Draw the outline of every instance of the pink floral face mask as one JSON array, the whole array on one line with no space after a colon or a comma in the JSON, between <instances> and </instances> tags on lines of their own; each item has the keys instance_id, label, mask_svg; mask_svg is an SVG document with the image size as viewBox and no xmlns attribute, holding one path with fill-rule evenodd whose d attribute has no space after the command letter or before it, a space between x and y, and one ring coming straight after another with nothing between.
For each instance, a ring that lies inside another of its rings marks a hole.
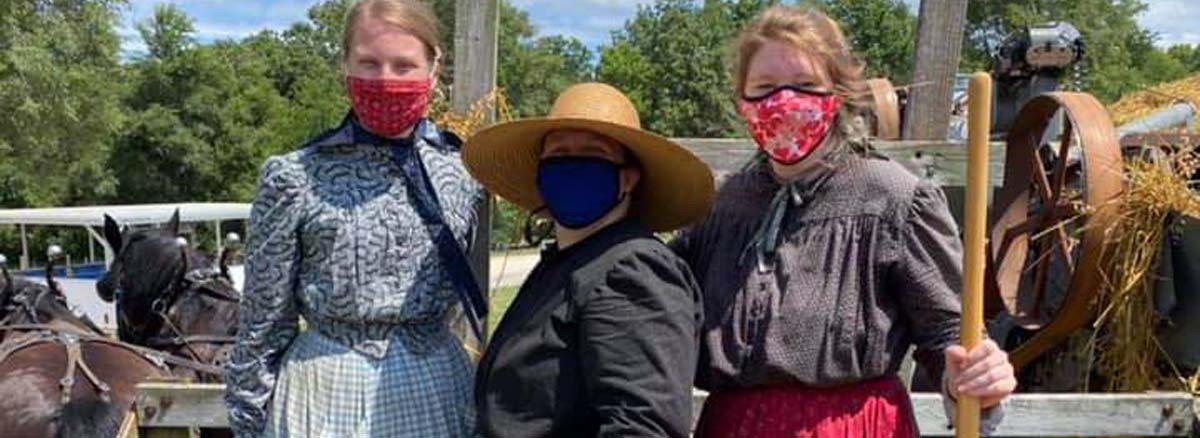
<instances>
[{"instance_id":1,"label":"pink floral face mask","mask_svg":"<svg viewBox=\"0 0 1200 438\"><path fill-rule=\"evenodd\" d=\"M753 137L759 146L772 160L785 165L796 164L808 156L824 141L832 127L842 102L839 96L832 94L818 93L788 86L777 89L761 97L753 98L743 98L739 104L739 111L746 120Z\"/></svg>"}]
</instances>

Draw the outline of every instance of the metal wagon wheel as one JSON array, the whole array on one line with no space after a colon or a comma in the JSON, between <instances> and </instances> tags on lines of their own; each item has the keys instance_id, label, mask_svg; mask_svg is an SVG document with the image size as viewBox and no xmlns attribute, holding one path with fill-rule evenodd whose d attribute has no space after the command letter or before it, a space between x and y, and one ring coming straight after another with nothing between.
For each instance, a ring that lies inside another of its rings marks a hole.
<instances>
[{"instance_id":1,"label":"metal wagon wheel","mask_svg":"<svg viewBox=\"0 0 1200 438\"><path fill-rule=\"evenodd\" d=\"M876 119L875 136L882 140L900 140L900 112L898 95L892 83L887 78L874 78L866 81L868 88L872 94Z\"/></svg>"},{"instance_id":2,"label":"metal wagon wheel","mask_svg":"<svg viewBox=\"0 0 1200 438\"><path fill-rule=\"evenodd\" d=\"M1005 310L1021 328L1036 333L1012 351L1010 358L1014 366L1020 369L1088 323L1093 315L1092 305L1101 285L1100 269L1105 229L1111 221L1112 201L1122 190L1121 174L1123 165L1116 133L1105 109L1093 96L1084 93L1054 92L1037 96L1022 108L1008 136L1003 186L995 197L989 247L989 299L992 310ZM1046 130L1055 114L1060 110L1064 113L1062 136L1056 141L1044 140Z\"/></svg>"}]
</instances>

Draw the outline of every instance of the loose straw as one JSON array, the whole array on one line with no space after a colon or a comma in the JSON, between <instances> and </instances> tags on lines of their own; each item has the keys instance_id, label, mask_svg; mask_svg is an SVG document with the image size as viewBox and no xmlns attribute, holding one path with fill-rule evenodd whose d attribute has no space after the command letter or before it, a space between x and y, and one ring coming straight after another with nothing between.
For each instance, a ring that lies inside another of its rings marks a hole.
<instances>
[{"instance_id":1,"label":"loose straw","mask_svg":"<svg viewBox=\"0 0 1200 438\"><path fill-rule=\"evenodd\" d=\"M968 180L966 196L962 300L962 311L960 339L963 347L969 352L981 343L983 330L983 287L987 201L989 188L988 167L992 85L991 77L986 73L975 73L970 80L968 90L969 107L968 118ZM980 409L979 400L972 397L960 396L957 401L956 436L960 438L980 436Z\"/></svg>"}]
</instances>

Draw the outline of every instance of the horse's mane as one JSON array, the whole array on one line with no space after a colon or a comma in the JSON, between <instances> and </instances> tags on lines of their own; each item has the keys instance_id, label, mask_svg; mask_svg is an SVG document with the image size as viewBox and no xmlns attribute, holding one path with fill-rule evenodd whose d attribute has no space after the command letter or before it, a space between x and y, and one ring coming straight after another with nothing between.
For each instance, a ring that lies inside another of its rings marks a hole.
<instances>
[{"instance_id":1,"label":"horse's mane","mask_svg":"<svg viewBox=\"0 0 1200 438\"><path fill-rule=\"evenodd\" d=\"M139 250L129 254L129 258L124 260L126 272L132 266L139 266L139 276L125 276L129 286L125 292L131 294L127 298L131 300L149 302L176 281L185 269L183 261L186 256L186 270L212 266L211 260L201 252L188 245L180 247L177 237L164 230L141 230L130 234L126 247L132 247L137 243Z\"/></svg>"}]
</instances>

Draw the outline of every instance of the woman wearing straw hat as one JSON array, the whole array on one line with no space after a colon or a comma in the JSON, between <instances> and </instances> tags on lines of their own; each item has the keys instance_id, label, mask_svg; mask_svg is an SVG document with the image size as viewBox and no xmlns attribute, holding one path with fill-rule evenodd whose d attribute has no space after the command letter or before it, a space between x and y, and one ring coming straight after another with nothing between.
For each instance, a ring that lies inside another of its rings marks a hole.
<instances>
[{"instance_id":1,"label":"woman wearing straw hat","mask_svg":"<svg viewBox=\"0 0 1200 438\"><path fill-rule=\"evenodd\" d=\"M470 271L462 252L475 225L474 205L483 199L480 187L469 178L459 158L458 140L425 119L439 59L437 21L428 6L419 0L361 0L349 12L343 49L346 84L353 109L340 126L291 153L270 158L265 165L249 223L246 278L237 344L228 366L227 397L233 431L241 437L477 437L471 389L473 367L445 320L448 307L461 300L468 312L481 313L482 294L472 292ZM298 329L301 316L309 324L306 331Z\"/></svg>"},{"instance_id":2,"label":"woman wearing straw hat","mask_svg":"<svg viewBox=\"0 0 1200 438\"><path fill-rule=\"evenodd\" d=\"M687 266L651 233L669 231L696 220L707 212L713 195L713 183L707 166L686 150L661 137L642 130L634 106L621 92L607 85L591 83L573 86L560 95L548 117L505 123L482 131L467 142L462 155L469 170L487 189L533 212L546 211L555 223L556 244L549 247L523 286L495 333L477 371L476 398L482 433L494 437L603 436L686 437L692 424L692 389L701 316L699 290Z\"/></svg>"},{"instance_id":3,"label":"woman wearing straw hat","mask_svg":"<svg viewBox=\"0 0 1200 438\"><path fill-rule=\"evenodd\" d=\"M765 11L745 29L737 42L734 75L740 110L760 150L758 158L741 171L724 178L712 212L706 219L671 243L694 270L705 294L705 321L697 385L710 391L698 425L697 436L731 438L817 437L822 436L891 437L918 435L909 395L898 376L902 360L913 344L917 361L940 376L945 368L944 391L949 401L962 394L978 398L985 409L997 406L1017 385L1006 355L990 340L969 352L958 344L962 250L956 226L940 188L872 152L859 119L867 112L861 67L836 23L820 12L779 5ZM999 410L985 412L985 425L995 426Z\"/></svg>"}]
</instances>

